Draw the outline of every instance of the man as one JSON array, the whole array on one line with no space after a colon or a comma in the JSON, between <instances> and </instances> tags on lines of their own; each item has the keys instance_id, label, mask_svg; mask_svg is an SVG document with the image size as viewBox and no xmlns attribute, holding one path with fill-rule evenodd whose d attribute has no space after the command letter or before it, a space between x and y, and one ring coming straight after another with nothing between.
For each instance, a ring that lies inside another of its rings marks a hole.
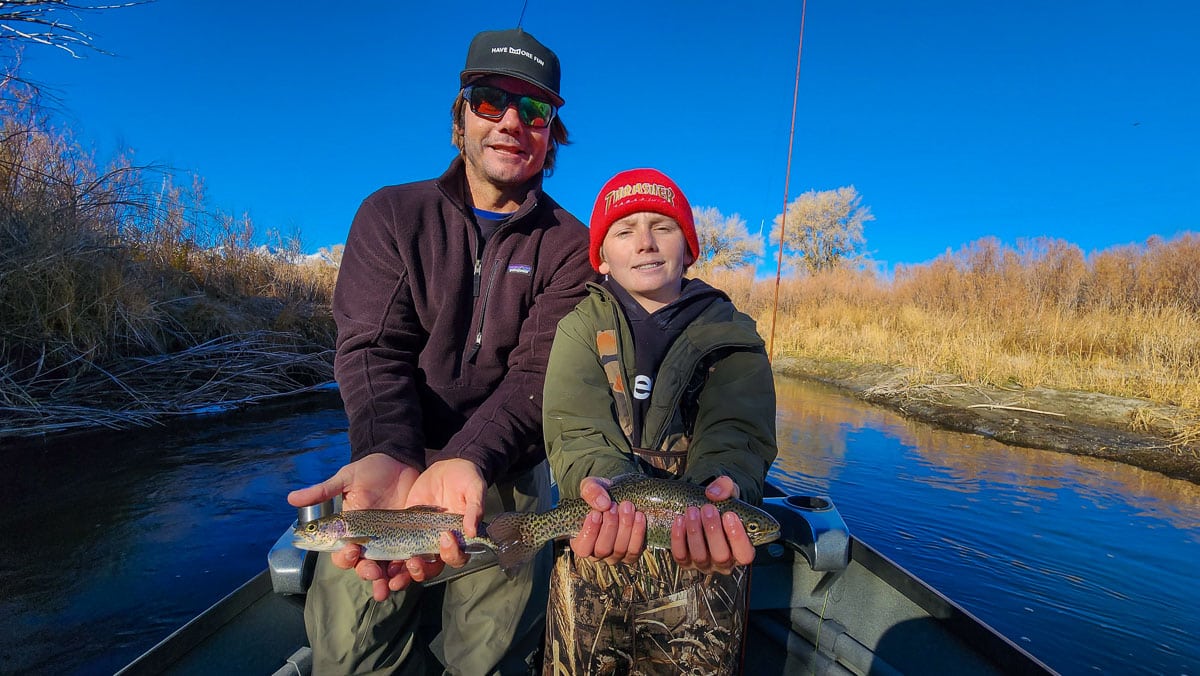
<instances>
[{"instance_id":1,"label":"man","mask_svg":"<svg viewBox=\"0 0 1200 676\"><path fill-rule=\"evenodd\" d=\"M584 296L584 283L593 278L587 262L587 229L540 189L568 135L556 109L562 105L558 56L527 33L518 29L480 33L472 40L452 111L452 140L461 153L439 179L381 189L364 200L351 226L332 306L339 330L335 371L350 422L352 461L323 483L289 494L289 503L304 507L342 494L344 509L387 508L433 505L464 515L464 535L477 535L481 518L502 511L547 509L549 486L541 428L541 400L547 359L557 322ZM469 559L448 534L442 534L441 561L375 562L361 559L361 548L352 545L319 561L305 613L317 673L420 672L430 670L469 674L523 672L541 637L546 572L535 565L511 582L495 567L459 578L431 591L418 584L441 571L443 562L459 567Z\"/></svg>"}]
</instances>

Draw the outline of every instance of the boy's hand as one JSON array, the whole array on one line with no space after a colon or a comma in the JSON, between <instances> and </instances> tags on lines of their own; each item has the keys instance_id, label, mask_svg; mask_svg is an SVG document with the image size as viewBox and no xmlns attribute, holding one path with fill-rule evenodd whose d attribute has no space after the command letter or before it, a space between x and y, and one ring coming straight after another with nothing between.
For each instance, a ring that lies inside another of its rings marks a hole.
<instances>
[{"instance_id":1,"label":"boy's hand","mask_svg":"<svg viewBox=\"0 0 1200 676\"><path fill-rule=\"evenodd\" d=\"M706 573L729 574L735 565L748 565L754 560L755 550L746 533L740 518L732 511L721 515L714 505L708 504L701 507L689 507L685 515L676 518L671 530L672 556L681 567L693 569ZM714 503L741 495L738 487L728 476L721 476L708 485L705 496Z\"/></svg>"},{"instance_id":2,"label":"boy's hand","mask_svg":"<svg viewBox=\"0 0 1200 676\"><path fill-rule=\"evenodd\" d=\"M571 547L576 556L603 560L611 564L622 562L634 563L645 548L646 520L644 514L635 510L633 504L628 501L615 505L608 494L609 480L595 477L588 477L581 481L580 495L592 508L578 533L571 541Z\"/></svg>"}]
</instances>

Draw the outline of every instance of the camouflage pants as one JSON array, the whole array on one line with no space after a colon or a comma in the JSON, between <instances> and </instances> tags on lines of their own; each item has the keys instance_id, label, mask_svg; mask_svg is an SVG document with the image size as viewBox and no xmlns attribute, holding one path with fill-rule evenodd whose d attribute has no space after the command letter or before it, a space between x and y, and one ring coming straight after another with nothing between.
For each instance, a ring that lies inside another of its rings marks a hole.
<instances>
[{"instance_id":1,"label":"camouflage pants","mask_svg":"<svg viewBox=\"0 0 1200 676\"><path fill-rule=\"evenodd\" d=\"M544 668L544 676L618 674L735 674L739 672L747 609L748 569L737 567L731 575L709 575L680 569L666 550L648 550L635 565L612 565L576 558L568 548L560 548L551 575Z\"/></svg>"}]
</instances>

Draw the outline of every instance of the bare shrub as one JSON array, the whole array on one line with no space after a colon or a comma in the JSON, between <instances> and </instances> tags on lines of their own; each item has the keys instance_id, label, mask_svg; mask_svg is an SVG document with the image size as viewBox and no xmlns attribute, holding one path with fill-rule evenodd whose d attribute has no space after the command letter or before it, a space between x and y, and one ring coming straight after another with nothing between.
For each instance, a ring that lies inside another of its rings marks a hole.
<instances>
[{"instance_id":1,"label":"bare shrub","mask_svg":"<svg viewBox=\"0 0 1200 676\"><path fill-rule=\"evenodd\" d=\"M1200 409L1200 287L1200 238L1190 232L1168 241L1155 237L1142 246L1123 246L1085 256L1077 246L1060 240L1034 239L1008 246L993 237L974 242L923 265L900 266L890 281L862 271L844 268L831 274L791 276L779 285L774 354L902 366L924 374L951 373L970 382L1055 387L1138 397ZM774 283L755 285L747 306L758 313L760 328L772 326Z\"/></svg>"},{"instance_id":2,"label":"bare shrub","mask_svg":"<svg viewBox=\"0 0 1200 676\"><path fill-rule=\"evenodd\" d=\"M1091 274L1085 279L1082 294L1082 299L1085 306L1098 309L1115 311L1134 307L1137 301L1137 269L1141 256L1139 250L1132 246L1122 246L1105 250L1094 254L1091 259Z\"/></svg>"},{"instance_id":3,"label":"bare shrub","mask_svg":"<svg viewBox=\"0 0 1200 676\"><path fill-rule=\"evenodd\" d=\"M122 155L102 169L66 130L55 129L32 88L7 79L0 101L0 330L0 437L12 432L14 416L39 416L30 407L58 412L87 409L69 398L82 392L78 383L91 382L129 394L123 405L147 411L170 407L156 400L164 391L134 391L128 381L112 376L125 370L127 360L186 353L199 345L227 345L245 355L244 344L229 336L254 334L312 362L303 378L329 381L334 328L329 310L336 265L300 258L298 242L284 247L256 246L252 223L209 210L204 201L202 182L193 178L188 189L176 187L172 173L160 168L134 165ZM235 373L223 382L222 400L264 396L258 385L240 391ZM268 349L250 351L296 372L294 361L276 359ZM162 377L136 380L151 386L172 381L169 371ZM293 381L281 377L285 391L295 390ZM88 394L89 402L112 399Z\"/></svg>"},{"instance_id":4,"label":"bare shrub","mask_svg":"<svg viewBox=\"0 0 1200 676\"><path fill-rule=\"evenodd\" d=\"M1139 302L1144 305L1171 306L1181 306L1193 311L1200 311L1200 235L1193 233L1185 233L1169 241L1155 236L1148 241L1142 263L1138 268L1136 287Z\"/></svg>"}]
</instances>

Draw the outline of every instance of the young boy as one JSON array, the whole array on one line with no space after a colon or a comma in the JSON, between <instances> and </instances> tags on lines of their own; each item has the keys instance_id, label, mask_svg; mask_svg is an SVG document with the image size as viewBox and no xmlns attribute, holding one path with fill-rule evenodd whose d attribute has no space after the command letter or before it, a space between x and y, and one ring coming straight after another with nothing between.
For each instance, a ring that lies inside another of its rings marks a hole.
<instances>
[{"instance_id":1,"label":"young boy","mask_svg":"<svg viewBox=\"0 0 1200 676\"><path fill-rule=\"evenodd\" d=\"M608 478L633 472L704 484L712 501L734 496L752 503L761 502L764 478L777 453L775 434L775 393L770 365L752 319L736 310L725 294L700 280L682 277L700 253L690 205L674 181L653 169L634 169L614 175L598 194L590 223L590 258L594 269L607 276L603 284L589 284L589 296L560 322L548 363L543 416L548 458L563 497L582 497L594 507L581 531L557 557L551 582L545 661L545 673L737 673L746 616L746 567L755 555L740 521L732 512L721 516L712 505L692 509L673 526L671 551L644 549L645 519L631 504L612 505L607 492Z\"/></svg>"}]
</instances>

